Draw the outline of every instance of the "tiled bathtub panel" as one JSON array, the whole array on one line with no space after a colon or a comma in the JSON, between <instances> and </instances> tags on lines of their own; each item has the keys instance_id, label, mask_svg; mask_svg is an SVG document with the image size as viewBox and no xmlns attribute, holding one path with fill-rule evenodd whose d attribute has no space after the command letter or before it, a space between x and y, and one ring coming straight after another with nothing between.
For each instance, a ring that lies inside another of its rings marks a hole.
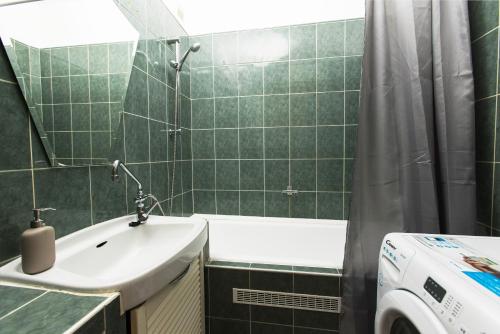
<instances>
[{"instance_id":1,"label":"tiled bathtub panel","mask_svg":"<svg viewBox=\"0 0 500 334\"><path fill-rule=\"evenodd\" d=\"M325 269L300 267L283 266L227 262L210 262L205 268L206 288L205 298L208 299L205 310L206 314L206 332L210 334L226 334L229 329L247 332L251 328L251 333L337 333L339 321L338 314L322 312L239 304L232 303L232 288L247 288L259 290L277 291L340 297L340 287L341 277L336 270L329 273ZM314 269L322 272L314 274Z\"/></svg>"},{"instance_id":2,"label":"tiled bathtub panel","mask_svg":"<svg viewBox=\"0 0 500 334\"><path fill-rule=\"evenodd\" d=\"M199 213L244 214L250 212L255 215L340 219L347 219L352 161L354 153L363 43L364 19L351 20L204 35L191 37L191 42L200 42L203 52L195 55L191 64L192 68L193 163L195 180L193 187L195 191L194 210ZM300 191L296 197L290 198L280 194L289 185ZM263 41L272 46L265 50L261 48ZM229 160L233 160L234 169L228 170ZM197 170L204 176L197 176Z\"/></svg>"}]
</instances>

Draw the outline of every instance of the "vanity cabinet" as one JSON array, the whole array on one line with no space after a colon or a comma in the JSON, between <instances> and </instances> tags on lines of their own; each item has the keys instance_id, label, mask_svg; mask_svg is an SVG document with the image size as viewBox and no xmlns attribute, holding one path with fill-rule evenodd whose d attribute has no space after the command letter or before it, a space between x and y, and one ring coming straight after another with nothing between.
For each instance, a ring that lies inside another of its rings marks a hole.
<instances>
[{"instance_id":1,"label":"vanity cabinet","mask_svg":"<svg viewBox=\"0 0 500 334\"><path fill-rule=\"evenodd\" d=\"M204 305L203 262L201 254L191 263L189 267L174 280L154 296L141 305L130 311L130 328L132 334L177 334L181 333L186 334L199 334L205 332L204 325Z\"/></svg>"}]
</instances>

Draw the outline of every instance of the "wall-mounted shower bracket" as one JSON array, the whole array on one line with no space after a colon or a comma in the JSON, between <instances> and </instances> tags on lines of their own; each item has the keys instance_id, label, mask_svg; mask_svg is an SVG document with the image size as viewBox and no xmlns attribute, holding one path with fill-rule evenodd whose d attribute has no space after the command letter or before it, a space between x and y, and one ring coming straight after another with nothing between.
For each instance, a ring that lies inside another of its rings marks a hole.
<instances>
[{"instance_id":1,"label":"wall-mounted shower bracket","mask_svg":"<svg viewBox=\"0 0 500 334\"><path fill-rule=\"evenodd\" d=\"M177 134L181 135L182 133L182 129L180 128L175 130L173 129L169 129L168 132L169 136L177 135Z\"/></svg>"},{"instance_id":2,"label":"wall-mounted shower bracket","mask_svg":"<svg viewBox=\"0 0 500 334\"><path fill-rule=\"evenodd\" d=\"M282 191L282 194L286 194L288 196L293 196L298 194L300 192L297 190L291 189L293 188L289 185L288 187L287 185L287 189Z\"/></svg>"}]
</instances>

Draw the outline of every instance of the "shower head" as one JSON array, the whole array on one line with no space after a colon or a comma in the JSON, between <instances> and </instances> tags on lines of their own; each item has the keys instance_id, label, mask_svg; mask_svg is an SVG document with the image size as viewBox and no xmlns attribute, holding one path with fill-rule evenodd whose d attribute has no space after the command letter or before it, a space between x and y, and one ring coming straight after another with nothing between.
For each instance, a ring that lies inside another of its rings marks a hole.
<instances>
[{"instance_id":1,"label":"shower head","mask_svg":"<svg viewBox=\"0 0 500 334\"><path fill-rule=\"evenodd\" d=\"M178 62L173 60L170 62L170 66L178 70L179 71L181 71L182 67L190 52L197 52L199 51L201 47L200 43L194 43L194 44L190 46L190 47L184 54Z\"/></svg>"},{"instance_id":2,"label":"shower head","mask_svg":"<svg viewBox=\"0 0 500 334\"><path fill-rule=\"evenodd\" d=\"M190 49L192 52L196 52L199 51L200 47L201 47L200 43L194 43L190 48Z\"/></svg>"}]
</instances>

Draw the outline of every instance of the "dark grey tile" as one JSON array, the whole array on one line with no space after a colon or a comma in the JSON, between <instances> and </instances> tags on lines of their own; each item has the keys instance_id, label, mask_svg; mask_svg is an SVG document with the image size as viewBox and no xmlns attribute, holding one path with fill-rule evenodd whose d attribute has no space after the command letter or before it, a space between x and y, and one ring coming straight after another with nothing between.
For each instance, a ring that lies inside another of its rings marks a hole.
<instances>
[{"instance_id":1,"label":"dark grey tile","mask_svg":"<svg viewBox=\"0 0 500 334\"><path fill-rule=\"evenodd\" d=\"M90 168L90 178L92 185L91 189L92 203L93 222L97 223L120 216L126 215L127 211L126 188L125 179L123 178L111 183L110 176L109 166L98 166ZM107 190L103 192L102 185L107 185Z\"/></svg>"},{"instance_id":2,"label":"dark grey tile","mask_svg":"<svg viewBox=\"0 0 500 334\"><path fill-rule=\"evenodd\" d=\"M342 193L322 192L318 192L318 197L317 199L318 203L318 207L317 219L343 219L343 197ZM322 183L318 182L318 186ZM318 177L319 180L319 174Z\"/></svg>"},{"instance_id":3,"label":"dark grey tile","mask_svg":"<svg viewBox=\"0 0 500 334\"><path fill-rule=\"evenodd\" d=\"M289 217L289 201L288 197L280 192L270 192L266 191L265 196L265 215L271 217ZM287 188L285 187L283 190Z\"/></svg>"},{"instance_id":4,"label":"dark grey tile","mask_svg":"<svg viewBox=\"0 0 500 334\"><path fill-rule=\"evenodd\" d=\"M264 96L264 126L287 126L289 123L289 95L273 95L269 96Z\"/></svg>"},{"instance_id":5,"label":"dark grey tile","mask_svg":"<svg viewBox=\"0 0 500 334\"><path fill-rule=\"evenodd\" d=\"M101 311L96 314L79 328L75 331L75 333L80 334L89 334L100 333L105 331L104 311Z\"/></svg>"},{"instance_id":6,"label":"dark grey tile","mask_svg":"<svg viewBox=\"0 0 500 334\"><path fill-rule=\"evenodd\" d=\"M295 326L300 327L304 327L320 329L337 330L339 327L339 315L335 313L331 313L314 311L298 310L294 310L294 321Z\"/></svg>"},{"instance_id":7,"label":"dark grey tile","mask_svg":"<svg viewBox=\"0 0 500 334\"><path fill-rule=\"evenodd\" d=\"M344 124L344 92L329 92L325 93L318 93L317 96L318 102L317 117L317 121L318 125L339 125ZM346 119L347 117L347 107L346 109ZM347 94L346 99L347 101Z\"/></svg>"},{"instance_id":8,"label":"dark grey tile","mask_svg":"<svg viewBox=\"0 0 500 334\"><path fill-rule=\"evenodd\" d=\"M265 189L270 190L281 191L286 189L289 184L289 160L265 160ZM284 195L281 196L285 197Z\"/></svg>"},{"instance_id":9,"label":"dark grey tile","mask_svg":"<svg viewBox=\"0 0 500 334\"><path fill-rule=\"evenodd\" d=\"M353 55L363 55L364 31L364 19L359 20L350 20L346 21L346 29L345 54L346 56Z\"/></svg>"},{"instance_id":10,"label":"dark grey tile","mask_svg":"<svg viewBox=\"0 0 500 334\"><path fill-rule=\"evenodd\" d=\"M69 78L68 76L65 76L61 77L53 77L52 80L53 99L53 103L69 103L70 101L70 83Z\"/></svg>"},{"instance_id":11,"label":"dark grey tile","mask_svg":"<svg viewBox=\"0 0 500 334\"><path fill-rule=\"evenodd\" d=\"M220 66L214 68L214 93L216 97L238 96L238 88L237 67L232 65L227 66Z\"/></svg>"},{"instance_id":12,"label":"dark grey tile","mask_svg":"<svg viewBox=\"0 0 500 334\"><path fill-rule=\"evenodd\" d=\"M90 102L109 102L109 75L90 75Z\"/></svg>"},{"instance_id":13,"label":"dark grey tile","mask_svg":"<svg viewBox=\"0 0 500 334\"><path fill-rule=\"evenodd\" d=\"M294 334L336 334L339 332L336 330L330 330L322 329L310 328L294 326Z\"/></svg>"},{"instance_id":14,"label":"dark grey tile","mask_svg":"<svg viewBox=\"0 0 500 334\"><path fill-rule=\"evenodd\" d=\"M264 94L281 94L289 92L289 62L277 62L275 63L267 63L264 68Z\"/></svg>"},{"instance_id":15,"label":"dark grey tile","mask_svg":"<svg viewBox=\"0 0 500 334\"><path fill-rule=\"evenodd\" d=\"M259 95L263 94L263 64L243 64L238 66L238 87L240 96L253 95Z\"/></svg>"},{"instance_id":16,"label":"dark grey tile","mask_svg":"<svg viewBox=\"0 0 500 334\"><path fill-rule=\"evenodd\" d=\"M18 311L0 321L0 328L6 332L25 333L41 332L50 333L61 333L67 330L91 311L105 299L101 297L87 296L77 296L63 293L53 292L49 292L35 300Z\"/></svg>"},{"instance_id":17,"label":"dark grey tile","mask_svg":"<svg viewBox=\"0 0 500 334\"><path fill-rule=\"evenodd\" d=\"M477 215L477 220L482 223L490 225L491 219L492 201L493 173L493 163L476 163L476 176L477 180L476 191Z\"/></svg>"},{"instance_id":18,"label":"dark grey tile","mask_svg":"<svg viewBox=\"0 0 500 334\"><path fill-rule=\"evenodd\" d=\"M354 56L350 57L345 57L345 90L360 90L361 72L362 60L362 56Z\"/></svg>"},{"instance_id":19,"label":"dark grey tile","mask_svg":"<svg viewBox=\"0 0 500 334\"><path fill-rule=\"evenodd\" d=\"M163 161L168 161L168 150L164 148L168 147L168 138L167 125L164 123L151 120L149 122L150 152L150 159L152 162ZM183 137L185 134L183 132ZM173 155L173 151L171 154Z\"/></svg>"},{"instance_id":20,"label":"dark grey tile","mask_svg":"<svg viewBox=\"0 0 500 334\"><path fill-rule=\"evenodd\" d=\"M263 97L259 96L250 96L246 97L239 97L239 127L263 127Z\"/></svg>"},{"instance_id":21,"label":"dark grey tile","mask_svg":"<svg viewBox=\"0 0 500 334\"><path fill-rule=\"evenodd\" d=\"M348 124L357 124L358 122L359 104L360 101L359 92L353 91L348 91L350 92L345 92L345 123Z\"/></svg>"},{"instance_id":22,"label":"dark grey tile","mask_svg":"<svg viewBox=\"0 0 500 334\"><path fill-rule=\"evenodd\" d=\"M298 60L290 62L290 92L295 93L312 92L316 91L316 59L310 60Z\"/></svg>"},{"instance_id":23,"label":"dark grey tile","mask_svg":"<svg viewBox=\"0 0 500 334\"><path fill-rule=\"evenodd\" d=\"M293 328L290 324L289 326L272 324L266 323L252 322L251 325L251 332L254 334L293 334ZM265 314L265 310L261 313ZM288 311L291 313L291 310L285 310Z\"/></svg>"},{"instance_id":24,"label":"dark grey tile","mask_svg":"<svg viewBox=\"0 0 500 334\"><path fill-rule=\"evenodd\" d=\"M293 269L297 274L302 273L306 274L307 273L314 273L327 274L331 274L335 275L339 274L338 270L334 268L313 267L302 266L293 266Z\"/></svg>"},{"instance_id":25,"label":"dark grey tile","mask_svg":"<svg viewBox=\"0 0 500 334\"><path fill-rule=\"evenodd\" d=\"M344 58L327 58L323 59L317 59L317 88L318 92L333 91L340 91L344 90Z\"/></svg>"},{"instance_id":26,"label":"dark grey tile","mask_svg":"<svg viewBox=\"0 0 500 334\"><path fill-rule=\"evenodd\" d=\"M209 324L210 322L210 334L225 334L232 333L245 334L250 333L250 322L248 321L225 319L211 318Z\"/></svg>"},{"instance_id":27,"label":"dark grey tile","mask_svg":"<svg viewBox=\"0 0 500 334\"><path fill-rule=\"evenodd\" d=\"M31 181L31 173L28 171L15 171L17 172L0 173L0 187L5 195L10 197L11 201L4 201L0 206L2 214L0 216L0 261L9 259L19 254L19 238L22 232L29 227L29 223L32 218L31 208L33 208L33 201Z\"/></svg>"},{"instance_id":28,"label":"dark grey tile","mask_svg":"<svg viewBox=\"0 0 500 334\"><path fill-rule=\"evenodd\" d=\"M149 137L142 134L148 133L149 125L148 119L130 114L124 114L125 135L126 155L126 163L137 162L147 162L149 159Z\"/></svg>"},{"instance_id":29,"label":"dark grey tile","mask_svg":"<svg viewBox=\"0 0 500 334\"><path fill-rule=\"evenodd\" d=\"M307 158L316 158L316 127L290 127L290 158L296 158L300 159Z\"/></svg>"},{"instance_id":30,"label":"dark grey tile","mask_svg":"<svg viewBox=\"0 0 500 334\"><path fill-rule=\"evenodd\" d=\"M2 296L2 302L0 306L0 317L2 317L26 303L39 296L46 291L35 289L6 286L2 285L4 286L0 286L0 293ZM6 258L2 258L3 261Z\"/></svg>"},{"instance_id":31,"label":"dark grey tile","mask_svg":"<svg viewBox=\"0 0 500 334\"><path fill-rule=\"evenodd\" d=\"M479 37L483 35L494 28L498 26L498 7L499 5L497 1L468 1L469 11L470 33L471 40L474 40Z\"/></svg>"},{"instance_id":32,"label":"dark grey tile","mask_svg":"<svg viewBox=\"0 0 500 334\"><path fill-rule=\"evenodd\" d=\"M260 263L252 263L250 267L252 269L270 271L268 270L275 271L291 271L293 270L293 266L287 265L274 264ZM286 282L282 282L287 286L288 286L288 282L284 281ZM260 282L259 280L259 284L262 284L261 280ZM277 274L275 273L273 272L273 274Z\"/></svg>"},{"instance_id":33,"label":"dark grey tile","mask_svg":"<svg viewBox=\"0 0 500 334\"><path fill-rule=\"evenodd\" d=\"M240 215L247 216L264 216L264 191L240 191Z\"/></svg>"},{"instance_id":34,"label":"dark grey tile","mask_svg":"<svg viewBox=\"0 0 500 334\"><path fill-rule=\"evenodd\" d=\"M290 96L290 126L304 126L308 125L311 126L316 124L316 93L309 93L307 94L294 94Z\"/></svg>"},{"instance_id":35,"label":"dark grey tile","mask_svg":"<svg viewBox=\"0 0 500 334\"><path fill-rule=\"evenodd\" d=\"M90 102L89 89L89 76L72 76L70 80L71 90L71 103L86 103Z\"/></svg>"},{"instance_id":36,"label":"dark grey tile","mask_svg":"<svg viewBox=\"0 0 500 334\"><path fill-rule=\"evenodd\" d=\"M310 25L290 26L290 59L307 59L316 57L316 25Z\"/></svg>"},{"instance_id":37,"label":"dark grey tile","mask_svg":"<svg viewBox=\"0 0 500 334\"><path fill-rule=\"evenodd\" d=\"M214 54L213 59L215 66L222 65L226 65L235 64L237 61L237 56L238 36L237 32L232 32L228 33L213 34L213 50Z\"/></svg>"},{"instance_id":38,"label":"dark grey tile","mask_svg":"<svg viewBox=\"0 0 500 334\"><path fill-rule=\"evenodd\" d=\"M218 266L225 267L229 267L242 268L249 269L250 267L250 263L241 262L225 261L220 261L212 260L208 262L207 265L211 267L213 266L217 267Z\"/></svg>"},{"instance_id":39,"label":"dark grey tile","mask_svg":"<svg viewBox=\"0 0 500 334\"><path fill-rule=\"evenodd\" d=\"M220 160L216 160L216 186L217 190L239 190L239 160L222 160L218 159Z\"/></svg>"},{"instance_id":40,"label":"dark grey tile","mask_svg":"<svg viewBox=\"0 0 500 334\"><path fill-rule=\"evenodd\" d=\"M203 68L193 68L191 71L191 94L193 99L200 98L204 98L213 97L214 92L213 81L214 81L213 74L213 69L205 67Z\"/></svg>"},{"instance_id":41,"label":"dark grey tile","mask_svg":"<svg viewBox=\"0 0 500 334\"><path fill-rule=\"evenodd\" d=\"M97 74L104 74L109 72L108 67L108 48L107 44L97 44L93 45L90 45L88 50L89 54L89 69L90 73Z\"/></svg>"},{"instance_id":42,"label":"dark grey tile","mask_svg":"<svg viewBox=\"0 0 500 334\"><path fill-rule=\"evenodd\" d=\"M259 128L249 128L245 129L239 129L239 147L240 159L263 159L263 137L264 133L263 129Z\"/></svg>"},{"instance_id":43,"label":"dark grey tile","mask_svg":"<svg viewBox=\"0 0 500 334\"><path fill-rule=\"evenodd\" d=\"M193 130L192 133L193 159L212 159L215 157L214 150L214 130Z\"/></svg>"},{"instance_id":44,"label":"dark grey tile","mask_svg":"<svg viewBox=\"0 0 500 334\"><path fill-rule=\"evenodd\" d=\"M120 299L118 296L116 299L106 306L105 310L106 328L106 333L113 334L127 334L127 324L126 315L120 316Z\"/></svg>"},{"instance_id":45,"label":"dark grey tile","mask_svg":"<svg viewBox=\"0 0 500 334\"><path fill-rule=\"evenodd\" d=\"M217 214L228 215L239 215L239 191L216 191L217 210Z\"/></svg>"},{"instance_id":46,"label":"dark grey tile","mask_svg":"<svg viewBox=\"0 0 500 334\"><path fill-rule=\"evenodd\" d=\"M149 98L148 102L149 110L149 118L165 122L167 121L167 99L166 88L165 84L152 77L148 76L148 88Z\"/></svg>"},{"instance_id":47,"label":"dark grey tile","mask_svg":"<svg viewBox=\"0 0 500 334\"><path fill-rule=\"evenodd\" d=\"M2 110L2 121L5 126L0 127L0 134L3 139L1 150L0 170L10 170L26 168L30 168L29 133L29 119L24 100L20 90L16 85L4 83L0 83L0 110Z\"/></svg>"},{"instance_id":48,"label":"dark grey tile","mask_svg":"<svg viewBox=\"0 0 500 334\"><path fill-rule=\"evenodd\" d=\"M194 213L216 214L215 199L215 191L203 191L196 190L194 193Z\"/></svg>"},{"instance_id":49,"label":"dark grey tile","mask_svg":"<svg viewBox=\"0 0 500 334\"><path fill-rule=\"evenodd\" d=\"M294 218L316 218L316 193L312 192L303 192L290 199L290 216Z\"/></svg>"},{"instance_id":50,"label":"dark grey tile","mask_svg":"<svg viewBox=\"0 0 500 334\"><path fill-rule=\"evenodd\" d=\"M240 190L260 190L264 189L264 160L240 160Z\"/></svg>"},{"instance_id":51,"label":"dark grey tile","mask_svg":"<svg viewBox=\"0 0 500 334\"><path fill-rule=\"evenodd\" d=\"M282 128L266 128L264 134L265 159L289 159L289 130L286 126Z\"/></svg>"},{"instance_id":52,"label":"dark grey tile","mask_svg":"<svg viewBox=\"0 0 500 334\"><path fill-rule=\"evenodd\" d=\"M344 127L338 126L323 126L317 128L317 158L343 158L343 145Z\"/></svg>"},{"instance_id":53,"label":"dark grey tile","mask_svg":"<svg viewBox=\"0 0 500 334\"><path fill-rule=\"evenodd\" d=\"M343 161L341 160L322 159L317 161L318 191L343 191Z\"/></svg>"},{"instance_id":54,"label":"dark grey tile","mask_svg":"<svg viewBox=\"0 0 500 334\"><path fill-rule=\"evenodd\" d=\"M216 159L238 159L238 129L216 129L215 131Z\"/></svg>"},{"instance_id":55,"label":"dark grey tile","mask_svg":"<svg viewBox=\"0 0 500 334\"><path fill-rule=\"evenodd\" d=\"M493 151L495 143L495 126L496 104L496 97L486 99L475 102L475 122L477 131L476 132L476 161L493 161Z\"/></svg>"},{"instance_id":56,"label":"dark grey tile","mask_svg":"<svg viewBox=\"0 0 500 334\"><path fill-rule=\"evenodd\" d=\"M249 320L249 305L235 304L232 301L232 288L249 288L249 272L244 270L236 270L216 268L210 268L210 285L209 289L210 293L210 311L212 316L244 320Z\"/></svg>"},{"instance_id":57,"label":"dark grey tile","mask_svg":"<svg viewBox=\"0 0 500 334\"><path fill-rule=\"evenodd\" d=\"M356 153L357 130L357 126L346 126L345 129L345 144L344 157L347 158L354 158Z\"/></svg>"},{"instance_id":58,"label":"dark grey tile","mask_svg":"<svg viewBox=\"0 0 500 334\"><path fill-rule=\"evenodd\" d=\"M496 92L496 77L498 61L498 52L497 48L498 34L498 30L495 30L473 43L472 48L472 55L475 89L475 98L478 99L494 95Z\"/></svg>"},{"instance_id":59,"label":"dark grey tile","mask_svg":"<svg viewBox=\"0 0 500 334\"><path fill-rule=\"evenodd\" d=\"M238 97L232 98L215 98L215 128L238 128Z\"/></svg>"},{"instance_id":60,"label":"dark grey tile","mask_svg":"<svg viewBox=\"0 0 500 334\"><path fill-rule=\"evenodd\" d=\"M135 68L132 69L130 81L128 88L128 91L125 100L124 107L125 111L130 113L147 117L148 113L147 105L148 101L147 88L147 78L146 74L139 70Z\"/></svg>"},{"instance_id":61,"label":"dark grey tile","mask_svg":"<svg viewBox=\"0 0 500 334\"><path fill-rule=\"evenodd\" d=\"M192 100L192 129L210 129L214 127L214 99L199 99L197 100Z\"/></svg>"},{"instance_id":62,"label":"dark grey tile","mask_svg":"<svg viewBox=\"0 0 500 334\"><path fill-rule=\"evenodd\" d=\"M293 189L301 191L316 191L316 165L317 161L311 159L309 160L290 160L290 168L291 184Z\"/></svg>"},{"instance_id":63,"label":"dark grey tile","mask_svg":"<svg viewBox=\"0 0 500 334\"><path fill-rule=\"evenodd\" d=\"M344 56L344 46L345 22L341 21L339 22L331 22L321 23L317 24L317 53L318 57L323 57Z\"/></svg>"},{"instance_id":64,"label":"dark grey tile","mask_svg":"<svg viewBox=\"0 0 500 334\"><path fill-rule=\"evenodd\" d=\"M191 45L195 43L200 43L200 49L195 55L191 57L191 67L193 68L207 66L212 66L212 35L204 35L202 36L190 36L189 41Z\"/></svg>"},{"instance_id":65,"label":"dark grey tile","mask_svg":"<svg viewBox=\"0 0 500 334\"><path fill-rule=\"evenodd\" d=\"M293 274L289 273L258 271L252 270L250 273L250 288L252 289L268 291L293 292ZM252 323L259 322L288 325L293 325L293 310L284 308L260 306L251 305L251 315ZM261 331L260 329L255 331L265 333L268 331ZM286 328L291 330L291 326Z\"/></svg>"},{"instance_id":66,"label":"dark grey tile","mask_svg":"<svg viewBox=\"0 0 500 334\"><path fill-rule=\"evenodd\" d=\"M47 215L46 224L55 227L56 237L60 237L91 225L91 221L89 167L74 168L35 170L34 175L34 181L36 202L38 207L52 207L58 210Z\"/></svg>"},{"instance_id":67,"label":"dark grey tile","mask_svg":"<svg viewBox=\"0 0 500 334\"><path fill-rule=\"evenodd\" d=\"M215 188L215 160L193 160L193 189L204 189L206 190Z\"/></svg>"}]
</instances>

